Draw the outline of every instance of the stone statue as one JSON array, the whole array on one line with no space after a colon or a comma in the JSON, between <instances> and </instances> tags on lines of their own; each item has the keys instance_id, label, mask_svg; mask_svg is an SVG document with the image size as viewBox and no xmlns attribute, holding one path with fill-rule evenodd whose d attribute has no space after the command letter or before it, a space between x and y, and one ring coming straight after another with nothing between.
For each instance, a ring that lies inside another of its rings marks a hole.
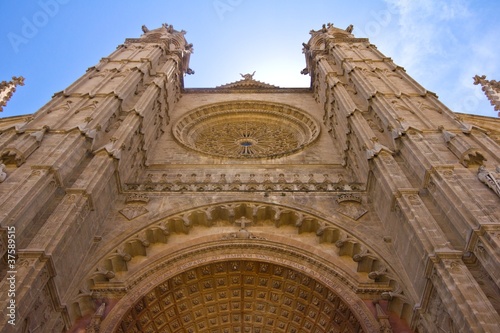
<instances>
[{"instance_id":1,"label":"stone statue","mask_svg":"<svg viewBox=\"0 0 500 333\"><path fill-rule=\"evenodd\" d=\"M254 73L255 75L255 70L252 74L246 73L248 74L241 74L240 72L240 74L244 79L245 80L252 80L253 78Z\"/></svg>"},{"instance_id":2,"label":"stone statue","mask_svg":"<svg viewBox=\"0 0 500 333\"><path fill-rule=\"evenodd\" d=\"M491 189L500 197L500 167L496 167L496 172L491 172L487 170L484 166L480 166L478 170L478 174L477 175L478 179L486 185Z\"/></svg>"}]
</instances>

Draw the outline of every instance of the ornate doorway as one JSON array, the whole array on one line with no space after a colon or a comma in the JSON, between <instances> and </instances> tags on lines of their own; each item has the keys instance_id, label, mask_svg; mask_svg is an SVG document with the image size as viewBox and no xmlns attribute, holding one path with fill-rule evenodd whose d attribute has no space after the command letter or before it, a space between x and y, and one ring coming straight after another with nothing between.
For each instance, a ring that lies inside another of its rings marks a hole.
<instances>
[{"instance_id":1,"label":"ornate doorway","mask_svg":"<svg viewBox=\"0 0 500 333\"><path fill-rule=\"evenodd\" d=\"M283 206L245 202L226 202L166 216L116 243L120 246L104 255L89 280L93 300L98 307L102 303L105 307L99 320L99 332L234 333L308 332L312 333L355 332L374 332L380 329L380 319L371 301L382 299L391 292L398 283L392 280L394 274L387 275L391 267L364 244L332 223L305 212L300 212Z\"/></svg>"}]
</instances>

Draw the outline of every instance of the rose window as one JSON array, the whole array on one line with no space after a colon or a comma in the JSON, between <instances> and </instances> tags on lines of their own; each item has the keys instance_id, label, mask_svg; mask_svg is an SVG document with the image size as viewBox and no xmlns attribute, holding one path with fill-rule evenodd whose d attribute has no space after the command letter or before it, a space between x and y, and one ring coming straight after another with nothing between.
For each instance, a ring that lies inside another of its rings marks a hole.
<instances>
[{"instance_id":1,"label":"rose window","mask_svg":"<svg viewBox=\"0 0 500 333\"><path fill-rule=\"evenodd\" d=\"M259 158L280 157L300 151L308 144L315 140L319 133L319 128L309 116L295 108L279 104L255 102L236 102L223 104L206 106L188 114L178 121L173 128L173 134L180 143L198 152L215 156L233 158Z\"/></svg>"}]
</instances>

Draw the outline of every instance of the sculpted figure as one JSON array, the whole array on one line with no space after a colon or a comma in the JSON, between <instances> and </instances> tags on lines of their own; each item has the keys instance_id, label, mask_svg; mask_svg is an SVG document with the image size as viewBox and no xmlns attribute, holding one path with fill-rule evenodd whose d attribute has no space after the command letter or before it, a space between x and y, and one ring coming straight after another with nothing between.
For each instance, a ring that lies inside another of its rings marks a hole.
<instances>
[{"instance_id":1,"label":"sculpted figure","mask_svg":"<svg viewBox=\"0 0 500 333\"><path fill-rule=\"evenodd\" d=\"M242 74L240 73L241 76L246 80L252 80L253 78L254 73L255 75L255 70L252 74L246 73L248 74Z\"/></svg>"},{"instance_id":2,"label":"sculpted figure","mask_svg":"<svg viewBox=\"0 0 500 333\"><path fill-rule=\"evenodd\" d=\"M500 167L497 167L496 170L498 172L491 172L487 170L484 166L480 166L478 170L478 174L477 175L478 179L486 185L491 189L499 196L500 196Z\"/></svg>"}]
</instances>

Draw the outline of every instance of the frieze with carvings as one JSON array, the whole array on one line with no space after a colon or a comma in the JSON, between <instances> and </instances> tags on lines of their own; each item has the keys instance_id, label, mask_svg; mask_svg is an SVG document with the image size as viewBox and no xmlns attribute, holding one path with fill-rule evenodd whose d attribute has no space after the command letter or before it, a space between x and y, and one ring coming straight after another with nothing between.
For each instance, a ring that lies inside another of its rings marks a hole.
<instances>
[{"instance_id":1,"label":"frieze with carvings","mask_svg":"<svg viewBox=\"0 0 500 333\"><path fill-rule=\"evenodd\" d=\"M157 175L149 174L144 182L140 183L128 183L124 185L124 192L352 192L365 191L365 184L357 183L345 183L342 175L338 175L338 178L336 182L331 181L328 174L318 175L312 174L304 175L294 174L286 175L282 173L277 175L267 173L258 175L252 174L244 175L245 179L239 174L235 174L231 176L221 173L219 174L207 174L203 175L191 174L186 175L178 174L174 176L165 174L161 175Z\"/></svg>"}]
</instances>

